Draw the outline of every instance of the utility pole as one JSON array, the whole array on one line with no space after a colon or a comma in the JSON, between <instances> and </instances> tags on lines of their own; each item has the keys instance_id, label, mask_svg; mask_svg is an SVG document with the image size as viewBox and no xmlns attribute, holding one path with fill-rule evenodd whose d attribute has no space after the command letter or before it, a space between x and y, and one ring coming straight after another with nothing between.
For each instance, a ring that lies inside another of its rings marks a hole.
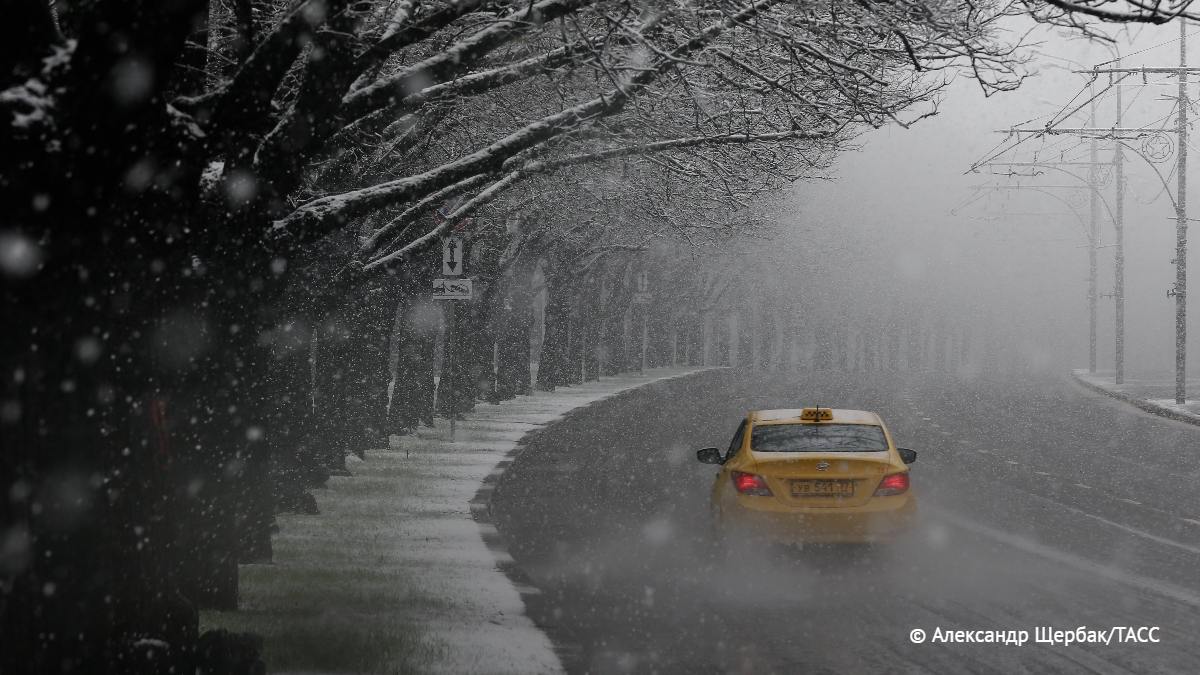
<instances>
[{"instance_id":1,"label":"utility pole","mask_svg":"<svg viewBox=\"0 0 1200 675\"><path fill-rule=\"evenodd\" d=\"M1176 214L1176 239L1175 256L1172 262L1176 267L1176 281L1166 295L1175 298L1175 401L1179 404L1186 402L1186 302L1187 280L1186 270L1187 238L1187 185L1188 101L1187 88L1191 72L1200 70L1187 65L1186 25L1180 22L1180 58L1178 67L1121 67L1119 58L1114 60L1116 67L1074 71L1084 74L1098 75L1102 73L1115 74L1164 74L1178 77L1178 89L1176 98L1177 116L1177 193L1174 199ZM1125 185L1122 150L1118 147L1114 160L1117 170L1117 210L1113 220L1118 236L1114 263L1116 267L1114 294L1116 301L1116 383L1122 383L1124 378L1124 247L1123 214ZM1001 133L1022 133L1042 135L1076 134L1083 135L1101 134L1116 141L1119 147L1123 135L1130 134L1124 138L1136 138L1138 134L1145 134L1146 129L1120 127L1121 119L1118 115L1115 125L1110 129L1049 127L1036 129L1004 129ZM1117 90L1118 112L1120 116L1121 97L1119 86Z\"/></svg>"},{"instance_id":2,"label":"utility pole","mask_svg":"<svg viewBox=\"0 0 1200 675\"><path fill-rule=\"evenodd\" d=\"M1172 74L1178 76L1177 109L1177 193L1175 201L1176 215L1176 245L1174 263L1176 267L1176 281L1167 294L1175 298L1175 399L1178 404L1186 402L1186 289L1187 217L1186 202L1187 180L1188 104L1187 88L1190 71L1196 70L1187 66L1186 23L1180 22L1180 60L1177 68L1123 68L1119 66L1111 69L1092 69L1091 73L1143 73L1154 72ZM1119 317L1118 350L1119 357L1118 378L1123 378L1123 257L1123 231L1119 229L1117 256L1120 271L1117 275L1114 293L1117 297ZM1122 173L1118 178L1118 213L1123 207L1123 194L1124 182ZM1118 124L1111 133L1123 131Z\"/></svg>"},{"instance_id":3,"label":"utility pole","mask_svg":"<svg viewBox=\"0 0 1200 675\"><path fill-rule=\"evenodd\" d=\"M1119 141L1114 139L1114 163L1116 198L1114 223L1115 237L1114 274L1114 287L1115 321L1114 340L1115 384L1122 384L1124 380L1124 342L1125 320L1124 273L1124 230L1123 219L1125 184L1123 150ZM1122 124L1123 103L1121 86L1116 88L1116 115L1113 127L1119 128ZM1116 67L1121 68L1120 58L1115 61ZM1110 84L1114 77L1110 74Z\"/></svg>"},{"instance_id":4,"label":"utility pole","mask_svg":"<svg viewBox=\"0 0 1200 675\"><path fill-rule=\"evenodd\" d=\"M1177 175L1178 179L1176 245L1176 282L1173 290L1176 304L1176 376L1175 397L1177 405L1186 402L1186 261L1187 239L1186 190L1187 180L1187 87L1188 79L1185 23L1180 21L1180 63L1177 105L1178 109L1178 158Z\"/></svg>"},{"instance_id":5,"label":"utility pole","mask_svg":"<svg viewBox=\"0 0 1200 675\"><path fill-rule=\"evenodd\" d=\"M1088 308L1089 314L1089 373L1095 374L1097 363L1097 313L1098 291L1098 266L1097 262L1099 230L1099 184L1097 167L1098 157L1097 139L1093 137L1090 142L1090 160L1092 164L1088 176L1090 199L1090 217L1088 242L1089 264ZM1091 126L1095 127L1095 103L1091 107Z\"/></svg>"}]
</instances>

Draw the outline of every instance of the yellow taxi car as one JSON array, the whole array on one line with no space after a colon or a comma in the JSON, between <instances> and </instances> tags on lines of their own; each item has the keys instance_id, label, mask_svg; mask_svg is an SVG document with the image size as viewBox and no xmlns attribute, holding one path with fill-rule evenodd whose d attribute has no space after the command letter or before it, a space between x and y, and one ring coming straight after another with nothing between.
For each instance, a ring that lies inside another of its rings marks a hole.
<instances>
[{"instance_id":1,"label":"yellow taxi car","mask_svg":"<svg viewBox=\"0 0 1200 675\"><path fill-rule=\"evenodd\" d=\"M740 424L725 455L715 446L697 451L698 461L720 465L710 498L717 535L747 534L789 543L866 543L890 540L909 529L915 521L916 499L911 488L908 465L916 461L916 452L896 446L888 429L879 416L867 411L813 407L800 409L763 410L750 412Z\"/></svg>"}]
</instances>

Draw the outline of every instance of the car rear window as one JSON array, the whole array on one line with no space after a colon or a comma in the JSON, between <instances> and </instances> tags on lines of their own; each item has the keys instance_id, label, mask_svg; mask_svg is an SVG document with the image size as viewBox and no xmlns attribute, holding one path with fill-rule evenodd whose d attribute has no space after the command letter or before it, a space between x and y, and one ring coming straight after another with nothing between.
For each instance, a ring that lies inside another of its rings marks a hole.
<instances>
[{"instance_id":1,"label":"car rear window","mask_svg":"<svg viewBox=\"0 0 1200 675\"><path fill-rule=\"evenodd\" d=\"M756 426L752 429L751 450L755 452L763 452L864 451L885 451L889 448L882 428L878 426L857 424L807 424L793 423Z\"/></svg>"}]
</instances>

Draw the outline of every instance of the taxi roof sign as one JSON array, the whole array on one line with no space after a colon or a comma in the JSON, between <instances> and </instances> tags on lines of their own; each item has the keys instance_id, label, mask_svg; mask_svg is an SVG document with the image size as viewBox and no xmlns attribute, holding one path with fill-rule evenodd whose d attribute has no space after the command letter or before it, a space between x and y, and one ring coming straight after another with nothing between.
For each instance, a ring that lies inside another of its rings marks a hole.
<instances>
[{"instance_id":1,"label":"taxi roof sign","mask_svg":"<svg viewBox=\"0 0 1200 675\"><path fill-rule=\"evenodd\" d=\"M816 422L833 420L833 410L829 408L811 407L813 408L802 408L800 418L803 421L811 421Z\"/></svg>"}]
</instances>

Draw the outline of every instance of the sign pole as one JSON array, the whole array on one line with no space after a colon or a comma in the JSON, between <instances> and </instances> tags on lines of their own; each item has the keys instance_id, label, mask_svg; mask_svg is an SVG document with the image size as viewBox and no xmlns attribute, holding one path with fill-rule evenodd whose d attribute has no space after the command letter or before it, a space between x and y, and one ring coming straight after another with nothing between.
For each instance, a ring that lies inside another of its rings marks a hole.
<instances>
[{"instance_id":1,"label":"sign pole","mask_svg":"<svg viewBox=\"0 0 1200 675\"><path fill-rule=\"evenodd\" d=\"M456 426L456 413L454 361L455 341L455 328L456 318L455 304L452 300L449 304L449 318L446 360L447 364L448 391L450 426L450 440L454 441Z\"/></svg>"},{"instance_id":2,"label":"sign pole","mask_svg":"<svg viewBox=\"0 0 1200 675\"><path fill-rule=\"evenodd\" d=\"M442 256L441 267L442 277L433 280L433 301L449 301L449 316L446 334L447 343L444 355L444 370L447 376L447 394L450 423L450 441L455 438L457 405L455 393L455 376L454 361L456 346L455 324L457 319L455 305L456 300L471 300L473 295L473 281L469 278L463 278L465 262L465 242L464 235L453 233L442 238ZM470 223L472 219L466 219L458 224L452 231L457 232Z\"/></svg>"}]
</instances>

